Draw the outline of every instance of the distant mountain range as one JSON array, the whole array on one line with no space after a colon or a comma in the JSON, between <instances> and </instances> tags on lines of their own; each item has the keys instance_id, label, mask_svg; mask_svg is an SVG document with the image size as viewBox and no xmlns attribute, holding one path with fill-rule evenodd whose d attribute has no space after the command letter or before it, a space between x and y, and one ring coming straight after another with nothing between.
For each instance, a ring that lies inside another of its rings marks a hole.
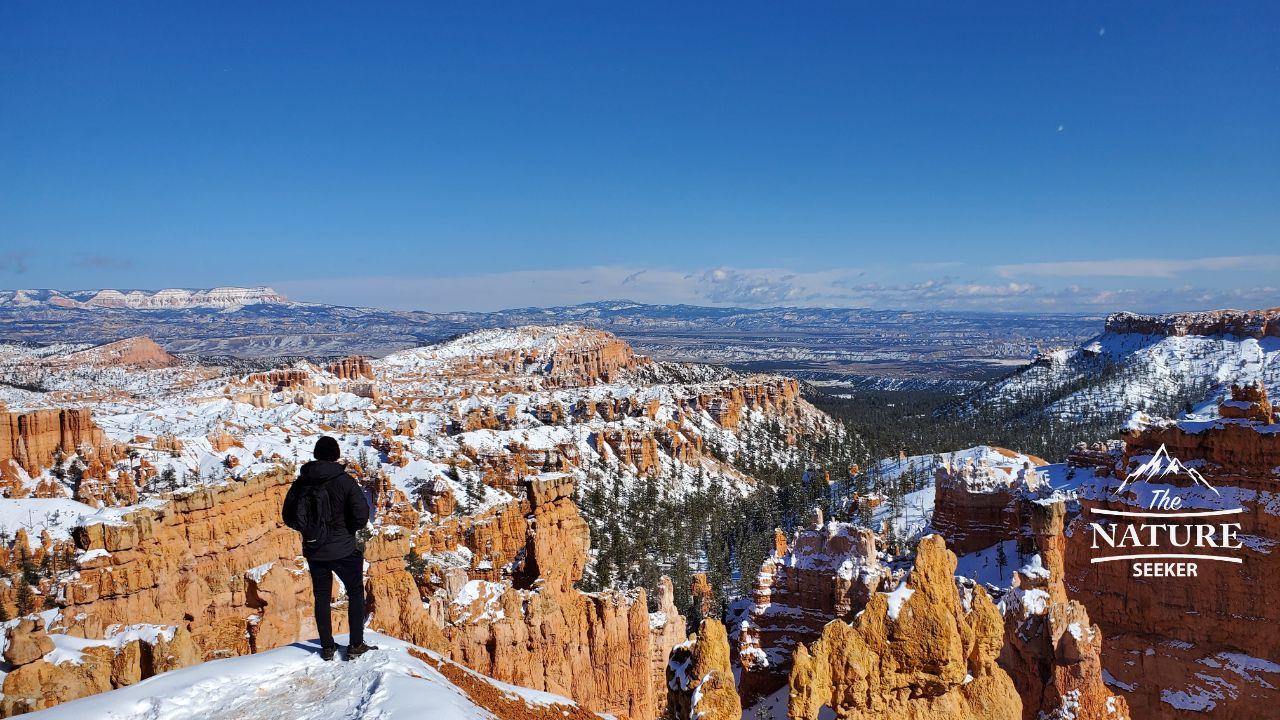
<instances>
[{"instance_id":1,"label":"distant mountain range","mask_svg":"<svg viewBox=\"0 0 1280 720\"><path fill-rule=\"evenodd\" d=\"M445 339L474 329L535 324L579 323L612 332L657 359L713 363L751 370L777 372L836 387L970 387L1029 362L1038 352L1075 346L1098 331L1103 317L1032 312L1015 314L807 308L754 309L644 304L620 300L561 307L512 309L493 312L447 312L399 311L294 302L267 287L159 290L0 290L0 339L12 342L108 342L136 335L149 335L170 352L257 359L300 356L323 357L357 353L376 356Z\"/></svg>"}]
</instances>

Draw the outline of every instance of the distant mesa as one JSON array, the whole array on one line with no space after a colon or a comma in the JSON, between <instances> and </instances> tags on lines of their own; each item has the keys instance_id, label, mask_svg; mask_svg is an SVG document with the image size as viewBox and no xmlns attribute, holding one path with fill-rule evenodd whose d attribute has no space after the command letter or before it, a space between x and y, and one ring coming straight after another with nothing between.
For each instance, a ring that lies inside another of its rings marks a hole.
<instances>
[{"instance_id":1,"label":"distant mesa","mask_svg":"<svg viewBox=\"0 0 1280 720\"><path fill-rule=\"evenodd\" d=\"M46 305L55 307L88 309L103 308L145 310L190 309L200 308L221 309L234 309L255 304L289 304L289 299L268 287L247 288L231 287L220 287L208 289L119 290L113 289L66 291L42 289L28 289L0 292L0 307L7 306L13 307Z\"/></svg>"},{"instance_id":2,"label":"distant mesa","mask_svg":"<svg viewBox=\"0 0 1280 720\"><path fill-rule=\"evenodd\" d=\"M1106 321L1105 330L1112 333L1169 336L1210 336L1229 335L1239 337L1280 337L1280 307L1260 310L1223 310L1150 315L1122 312L1111 314Z\"/></svg>"}]
</instances>

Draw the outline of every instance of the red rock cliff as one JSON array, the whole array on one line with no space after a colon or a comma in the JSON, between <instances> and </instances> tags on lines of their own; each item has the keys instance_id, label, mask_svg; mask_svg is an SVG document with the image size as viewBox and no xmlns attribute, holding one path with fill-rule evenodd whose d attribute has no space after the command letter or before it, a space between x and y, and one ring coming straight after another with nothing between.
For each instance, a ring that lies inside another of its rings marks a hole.
<instances>
[{"instance_id":1,"label":"red rock cliff","mask_svg":"<svg viewBox=\"0 0 1280 720\"><path fill-rule=\"evenodd\" d=\"M1106 332L1169 336L1186 336L1190 335L1211 336L1229 335L1258 338L1280 336L1280 307L1264 310L1246 311L1226 310L1158 315L1144 315L1126 312L1111 314L1106 321L1105 326Z\"/></svg>"},{"instance_id":2,"label":"red rock cliff","mask_svg":"<svg viewBox=\"0 0 1280 720\"><path fill-rule=\"evenodd\" d=\"M1182 463L1192 463L1218 493L1196 487L1189 479L1170 477L1167 482L1196 508L1243 508L1229 519L1240 524L1241 549L1229 552L1242 563L1198 561L1195 577L1134 577L1130 562L1092 563L1091 509L1146 511L1150 492L1139 488L1117 495L1120 478L1095 477L1080 489L1085 512L1072 523L1066 554L1066 581L1072 597L1081 601L1108 637L1102 660L1110 674L1133 689L1127 694L1136 717L1200 717L1208 710L1216 717L1251 720L1274 717L1274 709L1280 701L1280 653L1280 554L1276 553L1280 540L1280 484L1273 469L1280 467L1280 434L1271 426L1244 417L1208 423L1161 424L1133 432L1126 437L1122 467L1131 469L1163 447ZM1257 405L1266 397L1247 399L1242 392L1237 401Z\"/></svg>"},{"instance_id":3,"label":"red rock cliff","mask_svg":"<svg viewBox=\"0 0 1280 720\"><path fill-rule=\"evenodd\" d=\"M59 409L55 410L40 410L23 413L7 412L0 414L0 466L12 460L29 474L34 475L51 466L55 452L60 449L69 455L84 445L94 450L108 445L103 432L93 423L89 409Z\"/></svg>"}]
</instances>

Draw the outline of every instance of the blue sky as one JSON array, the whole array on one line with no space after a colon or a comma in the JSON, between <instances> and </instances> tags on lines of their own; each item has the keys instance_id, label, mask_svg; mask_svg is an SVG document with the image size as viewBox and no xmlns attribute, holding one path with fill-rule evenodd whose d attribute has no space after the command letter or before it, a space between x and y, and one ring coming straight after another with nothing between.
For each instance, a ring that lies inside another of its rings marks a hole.
<instances>
[{"instance_id":1,"label":"blue sky","mask_svg":"<svg viewBox=\"0 0 1280 720\"><path fill-rule=\"evenodd\" d=\"M1270 2L1038 3L417 3L59 2L11 0L0 4L0 287L146 288L268 284L300 300L439 310L558 304L610 298L730 305L817 305L1015 310L1161 310L1280 305L1280 6Z\"/></svg>"}]
</instances>

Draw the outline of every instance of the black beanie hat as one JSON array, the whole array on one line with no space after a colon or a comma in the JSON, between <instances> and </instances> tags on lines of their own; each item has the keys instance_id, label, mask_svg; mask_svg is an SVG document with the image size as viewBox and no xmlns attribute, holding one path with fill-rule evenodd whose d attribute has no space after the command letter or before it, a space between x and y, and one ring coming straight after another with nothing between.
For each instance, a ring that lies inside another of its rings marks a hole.
<instances>
[{"instance_id":1,"label":"black beanie hat","mask_svg":"<svg viewBox=\"0 0 1280 720\"><path fill-rule=\"evenodd\" d=\"M336 462L340 456L340 449L338 443L334 438L327 436L322 436L317 441L312 455L318 460Z\"/></svg>"}]
</instances>

